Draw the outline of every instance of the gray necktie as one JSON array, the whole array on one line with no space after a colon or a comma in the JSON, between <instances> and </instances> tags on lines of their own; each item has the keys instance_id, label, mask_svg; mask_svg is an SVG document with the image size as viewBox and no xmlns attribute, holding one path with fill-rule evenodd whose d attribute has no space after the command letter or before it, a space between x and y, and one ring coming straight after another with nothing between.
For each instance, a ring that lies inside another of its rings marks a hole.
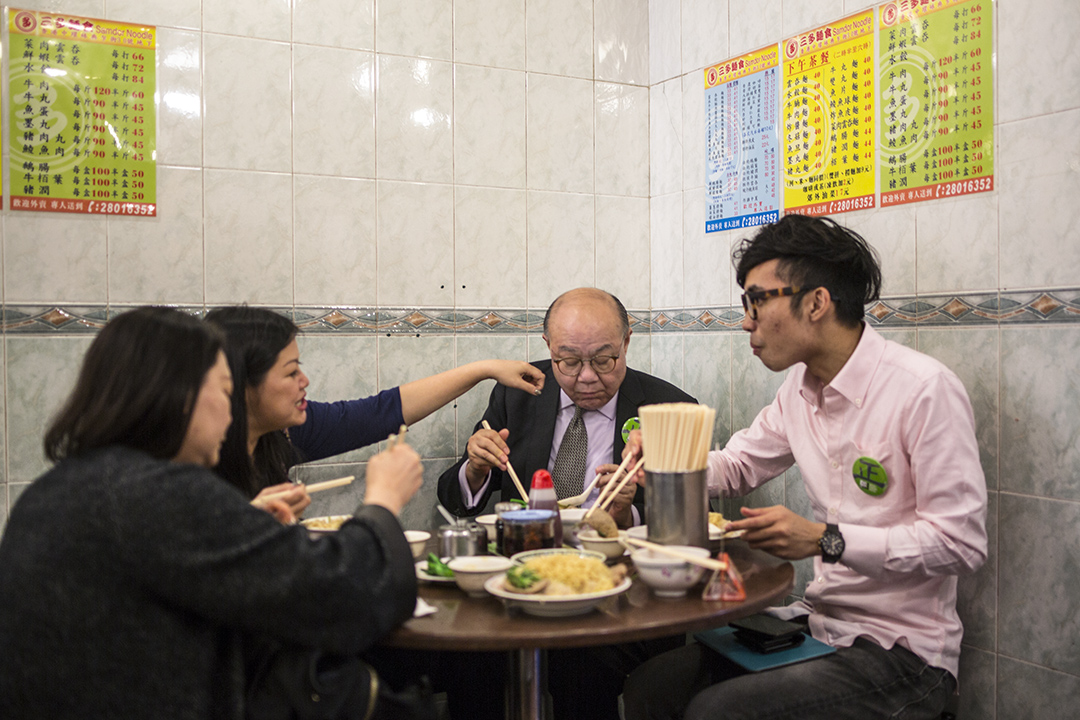
<instances>
[{"instance_id":1,"label":"gray necktie","mask_svg":"<svg viewBox=\"0 0 1080 720\"><path fill-rule=\"evenodd\" d=\"M583 409L579 406L575 406L575 414L564 434L553 468L552 477L558 499L578 494L582 491L587 459L588 445L587 431L582 417Z\"/></svg>"}]
</instances>

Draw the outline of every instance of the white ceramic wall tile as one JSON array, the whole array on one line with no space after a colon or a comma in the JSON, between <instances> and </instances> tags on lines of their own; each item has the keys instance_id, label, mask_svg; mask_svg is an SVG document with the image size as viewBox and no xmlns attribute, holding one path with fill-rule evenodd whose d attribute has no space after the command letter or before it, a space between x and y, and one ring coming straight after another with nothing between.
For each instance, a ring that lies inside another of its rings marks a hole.
<instances>
[{"instance_id":1,"label":"white ceramic wall tile","mask_svg":"<svg viewBox=\"0 0 1080 720\"><path fill-rule=\"evenodd\" d=\"M444 336L394 335L389 337L382 336L378 337L379 369L379 387L384 388L394 387L452 369L455 365L454 337ZM456 454L455 412L452 403L438 409L422 420L408 426L408 443L424 457L453 458Z\"/></svg>"},{"instance_id":2,"label":"white ceramic wall tile","mask_svg":"<svg viewBox=\"0 0 1080 720\"><path fill-rule=\"evenodd\" d=\"M32 481L47 469L42 443L43 436L50 420L60 408L73 387L84 355L91 342L91 337L51 337L31 336L14 338L9 336L6 341L6 387L8 472L7 479L9 483L24 483Z\"/></svg>"},{"instance_id":3,"label":"white ceramic wall tile","mask_svg":"<svg viewBox=\"0 0 1080 720\"><path fill-rule=\"evenodd\" d=\"M701 94L704 94L704 80L702 70L707 66L712 65L726 59L729 55L729 2L725 0L682 0L682 48L681 67L684 74L689 73L697 78L697 85Z\"/></svg>"},{"instance_id":4,"label":"white ceramic wall tile","mask_svg":"<svg viewBox=\"0 0 1080 720\"><path fill-rule=\"evenodd\" d=\"M528 362L534 362L551 359L551 354L543 338L541 332L527 335L527 340ZM541 314L545 311L547 306L540 308L535 308L534 311Z\"/></svg>"},{"instance_id":5,"label":"white ceramic wall tile","mask_svg":"<svg viewBox=\"0 0 1080 720\"><path fill-rule=\"evenodd\" d=\"M713 307L727 305L731 294L731 264L728 245L722 233L705 233L705 196L703 187L683 191L683 224L684 272L685 284L684 297L687 307Z\"/></svg>"},{"instance_id":6,"label":"white ceramic wall tile","mask_svg":"<svg viewBox=\"0 0 1080 720\"><path fill-rule=\"evenodd\" d=\"M295 45L293 51L294 85L293 102L293 172L371 178L375 177L375 126L374 57L371 53L351 50Z\"/></svg>"},{"instance_id":7,"label":"white ceramic wall tile","mask_svg":"<svg viewBox=\"0 0 1080 720\"><path fill-rule=\"evenodd\" d=\"M528 307L546 307L560 294L573 288L596 285L594 232L595 214L593 195L586 195L529 191L528 199Z\"/></svg>"},{"instance_id":8,"label":"white ceramic wall tile","mask_svg":"<svg viewBox=\"0 0 1080 720\"><path fill-rule=\"evenodd\" d=\"M292 36L293 42L363 50L374 50L374 0L294 0Z\"/></svg>"},{"instance_id":9,"label":"white ceramic wall tile","mask_svg":"<svg viewBox=\"0 0 1080 720\"><path fill-rule=\"evenodd\" d=\"M68 15L76 15L87 18L102 18L106 17L103 0L51 0L47 2L23 3L19 7L25 7L29 6L33 9L49 12L62 12Z\"/></svg>"},{"instance_id":10,"label":"white ceramic wall tile","mask_svg":"<svg viewBox=\"0 0 1080 720\"><path fill-rule=\"evenodd\" d=\"M157 107L157 131L156 150L158 163L201 167L203 157L203 111L201 35L197 33L158 28L157 73L159 100Z\"/></svg>"},{"instance_id":11,"label":"white ceramic wall tile","mask_svg":"<svg viewBox=\"0 0 1080 720\"><path fill-rule=\"evenodd\" d=\"M526 76L524 72L456 64L454 70L454 174L457 184L482 185L511 188L524 188L526 177Z\"/></svg>"},{"instance_id":12,"label":"white ceramic wall tile","mask_svg":"<svg viewBox=\"0 0 1080 720\"><path fill-rule=\"evenodd\" d=\"M913 204L900 207L837 215L832 218L837 222L857 232L878 252L882 271L882 296L897 295L910 295L915 293L915 249L916 209Z\"/></svg>"},{"instance_id":13,"label":"white ceramic wall tile","mask_svg":"<svg viewBox=\"0 0 1080 720\"><path fill-rule=\"evenodd\" d=\"M601 194L628 195L647 198L649 191L649 89L620 84L599 83L595 84L595 163L596 193Z\"/></svg>"},{"instance_id":14,"label":"white ceramic wall tile","mask_svg":"<svg viewBox=\"0 0 1080 720\"><path fill-rule=\"evenodd\" d=\"M687 361L687 354L684 344L686 333L659 333L652 337L650 346L651 354L652 374L679 387L685 387L685 365ZM687 390L692 396L694 391Z\"/></svg>"},{"instance_id":15,"label":"white ceramic wall tile","mask_svg":"<svg viewBox=\"0 0 1080 720\"><path fill-rule=\"evenodd\" d=\"M682 130L683 116L682 110L683 94L681 76L650 88L650 195L655 196L681 191L683 174L683 134ZM704 183L704 171L702 171L702 183Z\"/></svg>"},{"instance_id":16,"label":"white ceramic wall tile","mask_svg":"<svg viewBox=\"0 0 1080 720\"><path fill-rule=\"evenodd\" d=\"M758 0L754 2L733 2L729 4L729 22L728 26L729 48L728 57L734 57L771 43L775 43L782 38L777 37L779 30L782 26L782 0ZM727 58L719 58L714 63Z\"/></svg>"},{"instance_id":17,"label":"white ceramic wall tile","mask_svg":"<svg viewBox=\"0 0 1080 720\"><path fill-rule=\"evenodd\" d=\"M593 114L594 106L593 83L584 80L529 73L527 97L528 109L527 134L527 180L529 189L590 193L594 191L594 151Z\"/></svg>"},{"instance_id":18,"label":"white ceramic wall tile","mask_svg":"<svg viewBox=\"0 0 1080 720\"><path fill-rule=\"evenodd\" d=\"M1007 289L1026 287L1073 286L1077 284L1076 268L1080 267L1080 243L1076 243L1076 230L1080 225L1080 204L1075 201L1080 195L1080 136L1075 132L1080 123L1080 109L1003 125L999 129L998 185L1000 189L1000 250L1001 286Z\"/></svg>"},{"instance_id":19,"label":"white ceramic wall tile","mask_svg":"<svg viewBox=\"0 0 1080 720\"><path fill-rule=\"evenodd\" d=\"M287 172L291 169L291 49L287 44L204 33L204 104L205 112L204 135L204 163L206 167Z\"/></svg>"},{"instance_id":20,"label":"white ceramic wall tile","mask_svg":"<svg viewBox=\"0 0 1080 720\"><path fill-rule=\"evenodd\" d=\"M518 70L525 70L525 0L454 0L454 60L458 63L466 63Z\"/></svg>"},{"instance_id":21,"label":"white ceramic wall tile","mask_svg":"<svg viewBox=\"0 0 1080 720\"><path fill-rule=\"evenodd\" d=\"M596 196L596 286L617 295L626 308L650 309L650 274L649 270L650 250L649 232L650 228L649 199L643 198Z\"/></svg>"},{"instance_id":22,"label":"white ceramic wall tile","mask_svg":"<svg viewBox=\"0 0 1080 720\"><path fill-rule=\"evenodd\" d=\"M998 197L996 193L976 195L959 200L916 204L917 236L916 252L917 262L917 287L919 294L982 290L995 290L998 286Z\"/></svg>"},{"instance_id":23,"label":"white ceramic wall tile","mask_svg":"<svg viewBox=\"0 0 1080 720\"><path fill-rule=\"evenodd\" d=\"M459 335L456 345L456 365L463 365L470 362L494 358L520 360L527 358L525 337L505 335L482 336L470 335ZM489 397L496 384L494 380L485 380L463 395L453 405L456 410L456 444L454 450L454 457L461 457L476 425L481 419L489 401Z\"/></svg>"},{"instance_id":24,"label":"white ceramic wall tile","mask_svg":"<svg viewBox=\"0 0 1080 720\"><path fill-rule=\"evenodd\" d=\"M209 304L232 304L239 303L289 305L293 302L292 203L292 178L287 175L206 169L204 173L204 226L206 269L206 299Z\"/></svg>"},{"instance_id":25,"label":"white ceramic wall tile","mask_svg":"<svg viewBox=\"0 0 1080 720\"><path fill-rule=\"evenodd\" d=\"M362 398L376 394L380 389L378 385L378 372L377 341L376 337L341 336L301 333L298 338L303 368L310 381L307 392L310 399L325 402ZM378 443L334 457L332 462L346 462L366 459L379 450ZM324 480L350 473L328 475ZM308 516L314 516L314 512L308 511Z\"/></svg>"},{"instance_id":26,"label":"white ceramic wall tile","mask_svg":"<svg viewBox=\"0 0 1080 720\"><path fill-rule=\"evenodd\" d=\"M682 107L683 169L682 186L684 190L705 186L706 133L705 128L704 89L703 73L694 71L684 75L682 79Z\"/></svg>"},{"instance_id":27,"label":"white ceramic wall tile","mask_svg":"<svg viewBox=\"0 0 1080 720\"><path fill-rule=\"evenodd\" d=\"M378 55L377 105L376 120L377 171L380 178L437 182L451 182L453 178L453 138L451 125L453 113L453 76L450 64L417 58Z\"/></svg>"},{"instance_id":28,"label":"white ceramic wall tile","mask_svg":"<svg viewBox=\"0 0 1080 720\"><path fill-rule=\"evenodd\" d=\"M105 18L115 21L134 24L142 24L158 26L159 32L167 28L180 28L199 29L202 24L200 0L108 0Z\"/></svg>"},{"instance_id":29,"label":"white ceramic wall tile","mask_svg":"<svg viewBox=\"0 0 1080 720\"><path fill-rule=\"evenodd\" d=\"M1060 82L1064 78L1080 77L1080 49L1071 39L1080 25L1080 5L1072 0L1035 0L1028 2L998 2L995 26L997 53L995 68L998 73L996 95L998 114L996 121L1002 123L1080 107L1080 86L1074 82Z\"/></svg>"},{"instance_id":30,"label":"white ceramic wall tile","mask_svg":"<svg viewBox=\"0 0 1080 720\"><path fill-rule=\"evenodd\" d=\"M800 32L831 22L841 19L850 12L845 10L843 0L784 0L782 5L783 27L782 33L785 38Z\"/></svg>"},{"instance_id":31,"label":"white ceramic wall tile","mask_svg":"<svg viewBox=\"0 0 1080 720\"><path fill-rule=\"evenodd\" d=\"M106 256L106 222L103 216L87 216L19 211L5 213L4 234L4 289L6 302L24 302L61 304L73 302L104 303L107 299Z\"/></svg>"},{"instance_id":32,"label":"white ceramic wall tile","mask_svg":"<svg viewBox=\"0 0 1080 720\"><path fill-rule=\"evenodd\" d=\"M683 248L683 199L681 191L652 198L650 221L651 257L650 261L651 275L651 305L652 309L681 308L684 303Z\"/></svg>"},{"instance_id":33,"label":"white ceramic wall tile","mask_svg":"<svg viewBox=\"0 0 1080 720\"><path fill-rule=\"evenodd\" d=\"M293 186L294 203L295 303L310 305L374 306L376 301L376 211L375 182L368 180L296 175Z\"/></svg>"},{"instance_id":34,"label":"white ceramic wall tile","mask_svg":"<svg viewBox=\"0 0 1080 720\"><path fill-rule=\"evenodd\" d=\"M594 9L595 79L645 86L649 85L649 0L595 0Z\"/></svg>"},{"instance_id":35,"label":"white ceramic wall tile","mask_svg":"<svg viewBox=\"0 0 1080 720\"><path fill-rule=\"evenodd\" d=\"M108 218L109 302L125 304L150 303L167 303L201 305L204 299L203 222L203 173L201 169L172 167L159 165L157 169L157 218L130 218L113 216Z\"/></svg>"},{"instance_id":36,"label":"white ceramic wall tile","mask_svg":"<svg viewBox=\"0 0 1080 720\"><path fill-rule=\"evenodd\" d=\"M649 0L649 55L650 85L664 82L681 74L681 3L668 0Z\"/></svg>"},{"instance_id":37,"label":"white ceramic wall tile","mask_svg":"<svg viewBox=\"0 0 1080 720\"><path fill-rule=\"evenodd\" d=\"M455 306L469 308L523 308L526 303L526 239L527 217L526 194L525 190L514 190L457 186L454 214Z\"/></svg>"},{"instance_id":38,"label":"white ceramic wall tile","mask_svg":"<svg viewBox=\"0 0 1080 720\"><path fill-rule=\"evenodd\" d=\"M207 32L254 38L287 41L291 39L291 0L231 0L227 2L203 2L203 29Z\"/></svg>"},{"instance_id":39,"label":"white ceramic wall tile","mask_svg":"<svg viewBox=\"0 0 1080 720\"><path fill-rule=\"evenodd\" d=\"M377 186L378 305L384 307L450 307L453 303L453 186L443 185L380 181Z\"/></svg>"},{"instance_id":40,"label":"white ceramic wall tile","mask_svg":"<svg viewBox=\"0 0 1080 720\"><path fill-rule=\"evenodd\" d=\"M453 58L453 0L379 0L376 4L376 50L380 53L388 53L408 56L449 60Z\"/></svg>"},{"instance_id":41,"label":"white ceramic wall tile","mask_svg":"<svg viewBox=\"0 0 1080 720\"><path fill-rule=\"evenodd\" d=\"M630 345L627 350L627 364L633 368L649 374L653 374L652 357L652 343L654 335L641 329L632 333Z\"/></svg>"},{"instance_id":42,"label":"white ceramic wall tile","mask_svg":"<svg viewBox=\"0 0 1080 720\"><path fill-rule=\"evenodd\" d=\"M579 0L529 0L526 4L526 34L527 68L530 72L555 74L592 79L594 70L593 47L593 3Z\"/></svg>"},{"instance_id":43,"label":"white ceramic wall tile","mask_svg":"<svg viewBox=\"0 0 1080 720\"><path fill-rule=\"evenodd\" d=\"M730 422L732 385L731 370L731 341L743 338L731 333L686 333L685 338L686 360L686 373L682 388L697 399L700 403L716 410L711 449L717 442L725 444L731 435Z\"/></svg>"}]
</instances>

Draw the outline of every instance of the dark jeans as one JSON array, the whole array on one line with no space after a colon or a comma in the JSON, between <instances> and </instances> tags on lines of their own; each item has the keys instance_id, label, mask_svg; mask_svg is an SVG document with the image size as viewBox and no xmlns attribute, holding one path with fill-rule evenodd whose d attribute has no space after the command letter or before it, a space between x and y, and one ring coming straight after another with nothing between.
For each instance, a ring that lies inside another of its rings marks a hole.
<instances>
[{"instance_id":1,"label":"dark jeans","mask_svg":"<svg viewBox=\"0 0 1080 720\"><path fill-rule=\"evenodd\" d=\"M697 643L655 657L631 673L624 690L625 720L652 720L685 718L689 720L865 720L875 718L920 719L931 720L939 717L957 684L949 672L929 666L912 653L898 645L889 650L861 637L850 648L842 648L825 657L757 673L748 673L719 654Z\"/></svg>"}]
</instances>

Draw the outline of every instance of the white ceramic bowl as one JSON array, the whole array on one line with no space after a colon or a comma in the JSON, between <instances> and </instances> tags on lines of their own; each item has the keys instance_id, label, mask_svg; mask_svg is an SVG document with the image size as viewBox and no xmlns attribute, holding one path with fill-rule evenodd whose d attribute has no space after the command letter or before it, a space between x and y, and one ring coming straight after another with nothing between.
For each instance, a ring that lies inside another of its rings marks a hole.
<instances>
[{"instance_id":1,"label":"white ceramic bowl","mask_svg":"<svg viewBox=\"0 0 1080 720\"><path fill-rule=\"evenodd\" d=\"M487 580L493 576L502 574L514 564L511 560L502 556L488 555L479 556L464 556L451 559L447 564L454 573L454 579L458 586L472 597L482 597L487 594L484 585Z\"/></svg>"},{"instance_id":2,"label":"white ceramic bowl","mask_svg":"<svg viewBox=\"0 0 1080 720\"><path fill-rule=\"evenodd\" d=\"M629 536L635 538L644 540L648 540L648 529L647 525L630 527L627 531ZM723 533L720 529L713 525L709 524L708 529L708 540L713 541L720 540Z\"/></svg>"},{"instance_id":3,"label":"white ceramic bowl","mask_svg":"<svg viewBox=\"0 0 1080 720\"><path fill-rule=\"evenodd\" d=\"M651 588L658 597L681 597L701 579L704 569L700 566L691 564L683 560L642 548L634 548L631 553L631 557L642 581ZM703 558L707 558L711 555L707 549L691 546L674 545L667 547Z\"/></svg>"},{"instance_id":4,"label":"white ceramic bowl","mask_svg":"<svg viewBox=\"0 0 1080 720\"><path fill-rule=\"evenodd\" d=\"M485 514L475 518L476 522L481 526L484 527L487 533L488 542L495 542L496 538L496 532L495 523L497 518L497 514Z\"/></svg>"},{"instance_id":5,"label":"white ceramic bowl","mask_svg":"<svg viewBox=\"0 0 1080 720\"><path fill-rule=\"evenodd\" d=\"M585 550L600 552L609 560L621 557L625 552L625 548L619 540L626 538L626 531L620 530L618 536L614 538L602 538L595 529L580 530L577 536Z\"/></svg>"},{"instance_id":6,"label":"white ceramic bowl","mask_svg":"<svg viewBox=\"0 0 1080 720\"><path fill-rule=\"evenodd\" d=\"M405 530L405 536L410 545L410 549L415 560L425 556L424 551L427 543L431 537L430 533L426 531L414 530Z\"/></svg>"},{"instance_id":7,"label":"white ceramic bowl","mask_svg":"<svg viewBox=\"0 0 1080 720\"><path fill-rule=\"evenodd\" d=\"M564 528L564 532L578 525L581 521L587 510L580 508L567 508L565 509L560 509L560 518Z\"/></svg>"},{"instance_id":8,"label":"white ceramic bowl","mask_svg":"<svg viewBox=\"0 0 1080 720\"><path fill-rule=\"evenodd\" d=\"M327 533L336 532L344 522L351 518L351 515L332 515L301 519L300 524L304 525L312 536L318 536Z\"/></svg>"}]
</instances>

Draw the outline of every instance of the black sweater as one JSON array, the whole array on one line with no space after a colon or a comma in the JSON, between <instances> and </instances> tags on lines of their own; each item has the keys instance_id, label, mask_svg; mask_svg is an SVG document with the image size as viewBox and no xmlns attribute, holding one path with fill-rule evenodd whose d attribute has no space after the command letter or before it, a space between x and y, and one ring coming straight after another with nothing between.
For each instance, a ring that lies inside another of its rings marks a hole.
<instances>
[{"instance_id":1,"label":"black sweater","mask_svg":"<svg viewBox=\"0 0 1080 720\"><path fill-rule=\"evenodd\" d=\"M393 514L378 506L364 507L340 531L313 541L301 526L285 527L247 502L238 491L205 469L157 460L127 448L110 448L60 463L25 490L11 512L0 547L0 719L82 718L241 718L243 713L243 643L258 636L346 653L360 653L410 616L415 603L416 582L410 549Z\"/></svg>"}]
</instances>

